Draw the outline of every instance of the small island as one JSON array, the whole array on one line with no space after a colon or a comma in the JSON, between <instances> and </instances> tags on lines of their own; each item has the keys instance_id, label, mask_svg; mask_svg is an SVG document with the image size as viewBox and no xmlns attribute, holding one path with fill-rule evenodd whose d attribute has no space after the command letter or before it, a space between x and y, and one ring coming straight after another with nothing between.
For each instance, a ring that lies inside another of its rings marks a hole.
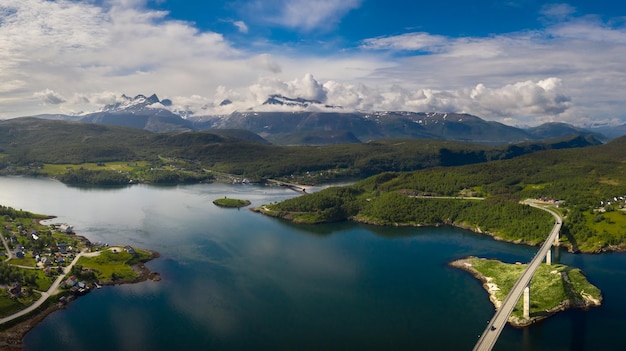
<instances>
[{"instance_id":1,"label":"small island","mask_svg":"<svg viewBox=\"0 0 626 351\"><path fill-rule=\"evenodd\" d=\"M213 204L220 207L233 208L240 208L245 207L250 205L252 203L248 200L244 200L231 198L224 197L224 198L217 199L213 201Z\"/></svg>"},{"instance_id":2,"label":"small island","mask_svg":"<svg viewBox=\"0 0 626 351\"><path fill-rule=\"evenodd\" d=\"M588 282L584 274L580 269L560 264L541 264L531 281L530 290L530 318L526 319L523 315L523 298L518 302L509 319L509 323L516 327L524 327L549 317L559 312L567 309L576 308L586 310L590 307L601 305L602 297L601 291L596 287ZM509 264L496 260L473 257L451 261L450 266L464 270L470 273L475 277L482 281L483 285L496 309L500 307L512 287L518 278L526 268L525 264Z\"/></svg>"}]
</instances>

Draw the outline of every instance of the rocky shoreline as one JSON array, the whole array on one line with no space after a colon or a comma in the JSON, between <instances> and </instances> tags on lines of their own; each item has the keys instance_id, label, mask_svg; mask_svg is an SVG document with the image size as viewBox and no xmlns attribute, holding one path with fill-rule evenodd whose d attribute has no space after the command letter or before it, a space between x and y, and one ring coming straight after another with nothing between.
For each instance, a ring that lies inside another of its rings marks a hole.
<instances>
[{"instance_id":1,"label":"rocky shoreline","mask_svg":"<svg viewBox=\"0 0 626 351\"><path fill-rule=\"evenodd\" d=\"M9 322L10 326L5 325L1 326L3 328L0 332L0 350L7 351L23 351L23 339L26 334L44 320L50 314L58 310L63 309L72 301L77 299L72 295L63 302L53 302L54 296L51 296L44 307L37 311L25 317L21 318L18 322L13 324ZM150 250L152 256L148 260L134 264L130 267L139 275L136 278L113 281L106 281L98 282L101 286L110 285L115 285L139 283L147 280L160 281L162 276L157 272L153 272L144 264L161 256L158 252Z\"/></svg>"}]
</instances>

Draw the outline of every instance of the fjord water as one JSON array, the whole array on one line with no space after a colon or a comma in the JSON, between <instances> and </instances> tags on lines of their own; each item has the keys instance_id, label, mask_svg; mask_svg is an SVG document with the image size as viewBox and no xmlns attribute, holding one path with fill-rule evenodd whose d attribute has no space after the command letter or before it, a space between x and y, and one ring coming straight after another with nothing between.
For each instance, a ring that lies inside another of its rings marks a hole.
<instances>
[{"instance_id":1,"label":"fjord water","mask_svg":"<svg viewBox=\"0 0 626 351\"><path fill-rule=\"evenodd\" d=\"M526 262L534 255L535 248L503 243L456 228L391 228L345 223L310 226L295 225L242 209L225 209L214 206L211 201L224 196L250 199L255 206L296 196L295 192L277 187L215 184L163 187L138 185L120 188L83 188L69 187L53 180L2 176L0 180L0 204L57 216L53 221L73 224L77 233L93 241L134 246L158 251L162 256L147 265L162 274L163 281L105 287L80 298L65 309L52 314L25 337L25 350L179 350L470 350L493 313L493 308L479 282L465 272L447 267L447 262L470 255ZM495 350L621 350L620 334L626 313L626 258L625 254L573 255L561 252L557 255L561 262L583 268L591 281L602 289L605 297L604 306L587 311L569 311L526 329L520 330L506 326Z\"/></svg>"}]
</instances>

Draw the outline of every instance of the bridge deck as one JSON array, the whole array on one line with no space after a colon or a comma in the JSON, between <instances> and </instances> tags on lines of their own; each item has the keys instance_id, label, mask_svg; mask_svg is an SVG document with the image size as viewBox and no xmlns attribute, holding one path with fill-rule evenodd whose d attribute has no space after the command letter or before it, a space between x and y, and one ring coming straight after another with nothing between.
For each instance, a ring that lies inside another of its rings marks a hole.
<instances>
[{"instance_id":1,"label":"bridge deck","mask_svg":"<svg viewBox=\"0 0 626 351\"><path fill-rule=\"evenodd\" d=\"M507 322L510 315L521 296L525 287L528 286L532 277L557 238L561 228L562 220L559 214L552 210L535 204L530 202L524 202L529 205L550 212L556 219L555 224L550 234L537 253L528 265L527 269L523 273L518 279L503 302L502 306L498 309L483 333L481 335L473 350L487 351L491 350L497 341L500 334Z\"/></svg>"}]
</instances>

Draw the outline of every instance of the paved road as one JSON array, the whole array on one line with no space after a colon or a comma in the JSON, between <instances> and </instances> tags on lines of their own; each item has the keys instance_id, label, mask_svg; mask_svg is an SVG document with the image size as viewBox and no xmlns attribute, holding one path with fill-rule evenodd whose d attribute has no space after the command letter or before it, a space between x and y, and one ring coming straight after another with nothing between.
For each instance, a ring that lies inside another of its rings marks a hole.
<instances>
[{"instance_id":1,"label":"paved road","mask_svg":"<svg viewBox=\"0 0 626 351\"><path fill-rule=\"evenodd\" d=\"M7 259L6 257L5 261L9 261L12 257L12 253L3 235L0 234L0 238L4 246L6 251L6 253Z\"/></svg>"},{"instance_id":2,"label":"paved road","mask_svg":"<svg viewBox=\"0 0 626 351\"><path fill-rule=\"evenodd\" d=\"M562 218L558 213L551 209L541 206L536 203L527 200L523 203L550 212L556 219L554 226L550 234L524 272L519 278L505 299L500 309L497 310L494 316L479 339L473 350L478 351L486 351L491 350L497 341L500 334L507 322L512 311L522 295L524 289L529 283L536 270L539 266L555 241L560 231L562 223Z\"/></svg>"}]
</instances>

